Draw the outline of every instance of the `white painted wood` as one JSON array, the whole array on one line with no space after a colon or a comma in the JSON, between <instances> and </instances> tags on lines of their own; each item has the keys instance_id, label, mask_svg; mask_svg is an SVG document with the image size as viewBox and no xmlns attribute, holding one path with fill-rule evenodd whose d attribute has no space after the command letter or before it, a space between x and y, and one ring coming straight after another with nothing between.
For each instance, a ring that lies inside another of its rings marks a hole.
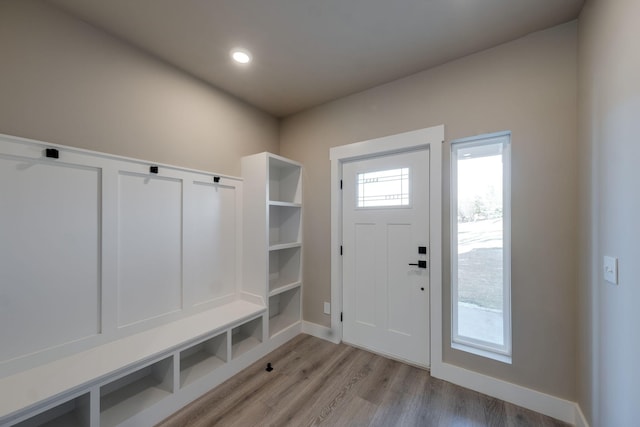
<instances>
[{"instance_id":1,"label":"white painted wood","mask_svg":"<svg viewBox=\"0 0 640 427\"><path fill-rule=\"evenodd\" d=\"M296 323L300 322L301 302L301 289L299 285L278 294L269 297L269 337L273 336L281 332L285 329Z\"/></svg>"},{"instance_id":2,"label":"white painted wood","mask_svg":"<svg viewBox=\"0 0 640 427\"><path fill-rule=\"evenodd\" d=\"M292 289L298 288L301 286L301 282L297 281L284 286L281 286L269 292L269 296L274 296L284 292L286 292Z\"/></svg>"},{"instance_id":3,"label":"white painted wood","mask_svg":"<svg viewBox=\"0 0 640 427\"><path fill-rule=\"evenodd\" d=\"M22 411L32 409L37 410L39 404L47 400L59 397L70 391L91 386L96 381L103 380L124 368L134 366L141 361L149 360L175 348L186 345L265 312L265 307L242 301L236 301L230 304L213 309L90 349L46 364L40 365L5 378L0 379L0 390L12 390L0 400L0 425L16 416Z\"/></svg>"},{"instance_id":4,"label":"white painted wood","mask_svg":"<svg viewBox=\"0 0 640 427\"><path fill-rule=\"evenodd\" d=\"M302 332L313 336L319 338L338 344L340 342L337 336L333 332L331 328L306 321L302 321Z\"/></svg>"},{"instance_id":5,"label":"white painted wood","mask_svg":"<svg viewBox=\"0 0 640 427\"><path fill-rule=\"evenodd\" d=\"M112 427L120 425L133 416L171 396L173 389L173 356L162 359L150 365L138 369L118 379L103 385L100 390L100 427Z\"/></svg>"},{"instance_id":6,"label":"white painted wood","mask_svg":"<svg viewBox=\"0 0 640 427\"><path fill-rule=\"evenodd\" d=\"M118 225L118 326L124 326L164 315L182 309L182 180L121 172L119 176Z\"/></svg>"},{"instance_id":7,"label":"white painted wood","mask_svg":"<svg viewBox=\"0 0 640 427\"><path fill-rule=\"evenodd\" d=\"M269 201L274 201L296 203L302 203L302 168L300 164L280 156L270 154L268 162L269 172Z\"/></svg>"},{"instance_id":8,"label":"white painted wood","mask_svg":"<svg viewBox=\"0 0 640 427\"><path fill-rule=\"evenodd\" d=\"M245 181L244 203L245 211L244 244L246 249L244 261L245 282L243 288L268 298L269 316L264 327L269 337L277 335L297 324L299 329L302 307L302 165L288 159L269 153L261 153L242 158L242 168Z\"/></svg>"},{"instance_id":9,"label":"white painted wood","mask_svg":"<svg viewBox=\"0 0 640 427\"><path fill-rule=\"evenodd\" d=\"M258 346L264 341L263 317L261 316L240 325L232 329L231 335L232 345L232 360Z\"/></svg>"},{"instance_id":10,"label":"white painted wood","mask_svg":"<svg viewBox=\"0 0 640 427\"><path fill-rule=\"evenodd\" d=\"M331 303L332 307L331 324L331 340L335 342L342 340L342 326L340 315L343 307L342 294L342 257L339 250L342 243L342 196L340 188L340 182L342 178L342 163L378 154L386 154L422 148L427 148L430 154L429 174L429 212L430 222L429 226L430 244L430 312L431 316L430 329L431 366L442 364L442 251L441 247L442 235L442 218L441 214L442 194L442 149L441 145L444 140L444 126L440 125L396 135L335 147L330 150L331 170L331 243L332 247L331 262Z\"/></svg>"},{"instance_id":11,"label":"white painted wood","mask_svg":"<svg viewBox=\"0 0 640 427\"><path fill-rule=\"evenodd\" d=\"M243 202L244 217L243 226L243 274L242 291L264 298L265 278L268 274L268 253L269 231L267 227L268 213L268 207L265 201L268 200L268 161L266 153L243 157L241 162L244 181Z\"/></svg>"},{"instance_id":12,"label":"white painted wood","mask_svg":"<svg viewBox=\"0 0 640 427\"><path fill-rule=\"evenodd\" d=\"M143 426L154 425L216 386L230 378L255 362L255 361L289 341L300 333L300 326L288 329L282 333L277 335L227 363L223 369L216 369L200 381L197 381L182 389L171 398L129 420L131 425Z\"/></svg>"},{"instance_id":13,"label":"white painted wood","mask_svg":"<svg viewBox=\"0 0 640 427\"><path fill-rule=\"evenodd\" d=\"M205 310L231 302L237 297L242 277L242 182L236 178L161 165L157 175L149 174L149 167L152 163L15 137L0 135L0 173L11 174L2 178L2 195L15 194L18 200L3 196L0 204L15 212L18 206L21 212L9 231L15 237L0 239L1 258L2 270L7 276L29 282L22 286L13 279L3 282L17 284L0 288L4 301L11 301L10 309L1 310L0 340L11 343L0 350L8 352L5 358L0 355L0 378L81 351ZM219 176L219 200L211 201L211 191L198 191L213 184L213 176ZM159 184L170 187L170 191L132 193ZM29 233L17 235L23 225L36 221L42 232L32 226ZM59 159L44 158L45 148L59 149ZM121 189L123 180L136 182L137 186ZM202 278L212 273L216 274L207 283ZM25 167L9 166L8 162L17 162ZM124 273L127 284L120 290ZM29 301L29 307L22 305L18 300ZM216 228L222 231L211 240ZM12 325L7 331L2 331L3 325ZM121 208L132 215L122 216ZM179 184L182 194L173 190ZM264 293L258 302L264 306Z\"/></svg>"},{"instance_id":14,"label":"white painted wood","mask_svg":"<svg viewBox=\"0 0 640 427\"><path fill-rule=\"evenodd\" d=\"M200 380L216 369L222 367L227 361L227 333L225 332L198 344L196 344L180 352L180 360L179 379L180 389L196 381Z\"/></svg>"},{"instance_id":15,"label":"white painted wood","mask_svg":"<svg viewBox=\"0 0 640 427\"><path fill-rule=\"evenodd\" d=\"M301 263L301 249L298 245L297 247L288 248L277 250L269 251L269 275L268 282L270 291L275 292L291 285L300 283L301 279L301 273L300 269Z\"/></svg>"},{"instance_id":16,"label":"white painted wood","mask_svg":"<svg viewBox=\"0 0 640 427\"><path fill-rule=\"evenodd\" d=\"M238 195L235 187L216 184L212 182L192 181L189 187L191 194L191 205L188 211L189 219L185 221L185 251L184 255L185 277L185 291L190 291L185 296L185 306L191 306L210 302L218 298L234 294L238 283L237 270L240 258L236 257L237 245L237 218L236 199Z\"/></svg>"},{"instance_id":17,"label":"white painted wood","mask_svg":"<svg viewBox=\"0 0 640 427\"><path fill-rule=\"evenodd\" d=\"M237 178L223 176L213 183L214 174L161 165L158 174L150 174L148 162L0 135L0 161L20 159L37 165L91 172L97 181L75 176L69 191L73 197L83 197L82 184L94 189L91 198L96 214L92 224L95 232L94 305L92 318L101 328L92 336L0 363L0 390L12 390L11 395L0 399L0 425L39 421L36 415L48 411L48 420L60 415L60 422L68 424L69 413L79 414L90 425L152 425L301 332L301 216L301 166L275 155L262 155L260 175L254 187L261 187L260 207L244 222L243 185ZM294 258L276 262L289 279L272 294L277 309L272 326L276 331L271 337L265 303L269 290L269 253L285 253L293 250ZM262 254L260 284L243 286L243 276L257 265L254 258L244 266L240 261L246 243L249 254ZM258 218L263 235L256 246L255 237L243 232L243 225ZM60 159L43 159L43 151L48 147L60 149ZM277 200L269 202L269 165L273 170L271 185ZM62 303L70 306L78 300L65 294ZM274 224L271 240L279 244L269 246L269 224ZM274 210L271 223L269 209Z\"/></svg>"},{"instance_id":18,"label":"white painted wood","mask_svg":"<svg viewBox=\"0 0 640 427\"><path fill-rule=\"evenodd\" d=\"M90 415L90 398L89 393L85 393L62 403L59 403L37 415L31 417L23 421L16 424L16 427L36 427L40 426L55 427L89 427L91 422Z\"/></svg>"},{"instance_id":19,"label":"white painted wood","mask_svg":"<svg viewBox=\"0 0 640 427\"><path fill-rule=\"evenodd\" d=\"M577 427L590 427L588 422L585 417L580 406L576 403L575 404L575 421L574 425Z\"/></svg>"},{"instance_id":20,"label":"white painted wood","mask_svg":"<svg viewBox=\"0 0 640 427\"><path fill-rule=\"evenodd\" d=\"M0 361L7 361L24 355L97 335L101 330L99 298L100 288L100 193L101 177L99 169L52 161L0 154L0 253L0 269L2 276L0 293Z\"/></svg>"},{"instance_id":21,"label":"white painted wood","mask_svg":"<svg viewBox=\"0 0 640 427\"><path fill-rule=\"evenodd\" d=\"M269 244L274 245L290 243L300 243L301 233L301 208L298 206L287 206L270 204L269 209Z\"/></svg>"},{"instance_id":22,"label":"white painted wood","mask_svg":"<svg viewBox=\"0 0 640 427\"><path fill-rule=\"evenodd\" d=\"M402 153L397 153L343 163L343 310L344 314L343 339L347 342L421 366L429 367L429 271L412 264L420 260L427 261L428 255L419 255L418 246L429 246L428 174L429 158L427 149ZM408 168L410 206L358 208L358 173Z\"/></svg>"}]
</instances>

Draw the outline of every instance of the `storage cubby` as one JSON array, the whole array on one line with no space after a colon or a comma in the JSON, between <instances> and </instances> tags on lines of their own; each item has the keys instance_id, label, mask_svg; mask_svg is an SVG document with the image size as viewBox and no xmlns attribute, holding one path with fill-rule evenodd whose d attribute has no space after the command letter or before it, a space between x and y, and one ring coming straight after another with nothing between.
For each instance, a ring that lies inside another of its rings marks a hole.
<instances>
[{"instance_id":1,"label":"storage cubby","mask_svg":"<svg viewBox=\"0 0 640 427\"><path fill-rule=\"evenodd\" d=\"M269 292L271 293L280 289L300 282L301 266L301 247L294 247L277 250L273 250L269 252Z\"/></svg>"},{"instance_id":2,"label":"storage cubby","mask_svg":"<svg viewBox=\"0 0 640 427\"><path fill-rule=\"evenodd\" d=\"M223 333L186 349L180 352L180 388L184 387L201 378L207 375L219 367L223 366L227 361L227 334Z\"/></svg>"},{"instance_id":3,"label":"storage cubby","mask_svg":"<svg viewBox=\"0 0 640 427\"><path fill-rule=\"evenodd\" d=\"M262 317L259 317L232 329L232 358L235 358L258 346L263 340L263 334Z\"/></svg>"},{"instance_id":4,"label":"storage cubby","mask_svg":"<svg viewBox=\"0 0 640 427\"><path fill-rule=\"evenodd\" d=\"M180 352L180 388L184 387L201 378L209 374L227 362L227 334L223 333L186 349Z\"/></svg>"},{"instance_id":5,"label":"storage cubby","mask_svg":"<svg viewBox=\"0 0 640 427\"><path fill-rule=\"evenodd\" d=\"M90 401L89 394L87 393L63 403L15 425L15 427L90 427Z\"/></svg>"},{"instance_id":6,"label":"storage cubby","mask_svg":"<svg viewBox=\"0 0 640 427\"><path fill-rule=\"evenodd\" d=\"M110 427L118 425L139 413L151 407L172 394L173 390L173 368L172 357L168 357L153 364L135 371L125 376L104 385L100 389L100 427Z\"/></svg>"},{"instance_id":7,"label":"storage cubby","mask_svg":"<svg viewBox=\"0 0 640 427\"><path fill-rule=\"evenodd\" d=\"M290 326L300 321L301 314L300 309L300 286L269 297L269 333L271 337Z\"/></svg>"},{"instance_id":8,"label":"storage cubby","mask_svg":"<svg viewBox=\"0 0 640 427\"><path fill-rule=\"evenodd\" d=\"M301 208L294 206L269 205L269 246L293 243L299 243L301 234Z\"/></svg>"},{"instance_id":9,"label":"storage cubby","mask_svg":"<svg viewBox=\"0 0 640 427\"><path fill-rule=\"evenodd\" d=\"M283 202L298 203L302 203L301 186L301 168L300 166L275 157L269 157L268 162L269 172L269 200Z\"/></svg>"}]
</instances>

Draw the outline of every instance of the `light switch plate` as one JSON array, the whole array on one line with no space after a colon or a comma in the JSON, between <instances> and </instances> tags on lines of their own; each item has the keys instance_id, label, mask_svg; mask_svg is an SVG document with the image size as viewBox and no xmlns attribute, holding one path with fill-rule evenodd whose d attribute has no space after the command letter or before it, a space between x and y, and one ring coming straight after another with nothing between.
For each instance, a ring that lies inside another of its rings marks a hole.
<instances>
[{"instance_id":1,"label":"light switch plate","mask_svg":"<svg viewBox=\"0 0 640 427\"><path fill-rule=\"evenodd\" d=\"M324 314L330 314L330 303L328 302L324 302Z\"/></svg>"},{"instance_id":2,"label":"light switch plate","mask_svg":"<svg viewBox=\"0 0 640 427\"><path fill-rule=\"evenodd\" d=\"M603 265L603 274L605 281L609 282L613 284L618 284L618 262L617 258L612 257L608 256L604 256Z\"/></svg>"}]
</instances>

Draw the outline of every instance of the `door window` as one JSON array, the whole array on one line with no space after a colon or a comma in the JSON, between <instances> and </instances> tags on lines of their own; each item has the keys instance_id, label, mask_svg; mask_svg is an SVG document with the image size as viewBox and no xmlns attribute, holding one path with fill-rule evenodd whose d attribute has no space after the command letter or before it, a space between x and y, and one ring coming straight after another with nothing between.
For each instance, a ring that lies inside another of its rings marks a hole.
<instances>
[{"instance_id":1,"label":"door window","mask_svg":"<svg viewBox=\"0 0 640 427\"><path fill-rule=\"evenodd\" d=\"M398 206L410 206L409 175L409 168L394 169L370 172L357 173L357 207L362 208Z\"/></svg>"}]
</instances>

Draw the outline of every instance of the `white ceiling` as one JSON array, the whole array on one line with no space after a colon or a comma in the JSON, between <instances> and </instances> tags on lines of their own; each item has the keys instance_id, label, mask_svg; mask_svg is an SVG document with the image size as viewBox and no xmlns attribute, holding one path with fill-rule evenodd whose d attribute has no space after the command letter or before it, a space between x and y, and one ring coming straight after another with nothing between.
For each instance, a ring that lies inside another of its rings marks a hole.
<instances>
[{"instance_id":1,"label":"white ceiling","mask_svg":"<svg viewBox=\"0 0 640 427\"><path fill-rule=\"evenodd\" d=\"M275 116L283 117L322 103L387 82L576 18L585 0L108 0L49 0L54 4L83 20L102 29ZM250 66L239 66L230 60L229 51L239 45L251 51L254 59Z\"/></svg>"}]
</instances>

